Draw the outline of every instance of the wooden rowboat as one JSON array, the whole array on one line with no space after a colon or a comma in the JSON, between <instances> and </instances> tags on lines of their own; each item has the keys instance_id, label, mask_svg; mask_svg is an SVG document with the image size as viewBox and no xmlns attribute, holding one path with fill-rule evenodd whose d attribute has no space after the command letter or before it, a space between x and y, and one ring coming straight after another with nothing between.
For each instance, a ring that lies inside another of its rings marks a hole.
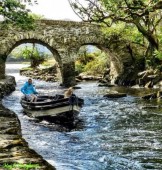
<instances>
[{"instance_id":1,"label":"wooden rowboat","mask_svg":"<svg viewBox=\"0 0 162 170\"><path fill-rule=\"evenodd\" d=\"M25 96L21 98L21 102L20 102L24 110L24 111L28 116L40 119L46 119L50 121L56 121L63 122L68 120L74 120L75 116L79 113L82 106L84 102L83 99L79 98L73 94L72 96L68 98L64 98L64 95L46 96L38 96L37 102L29 102Z\"/></svg>"}]
</instances>

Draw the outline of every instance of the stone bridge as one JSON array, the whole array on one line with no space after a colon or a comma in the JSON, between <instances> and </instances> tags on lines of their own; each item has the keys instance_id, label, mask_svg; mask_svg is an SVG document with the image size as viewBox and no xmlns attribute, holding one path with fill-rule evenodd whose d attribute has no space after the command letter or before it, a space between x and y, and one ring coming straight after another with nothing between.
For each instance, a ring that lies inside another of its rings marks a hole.
<instances>
[{"instance_id":1,"label":"stone bridge","mask_svg":"<svg viewBox=\"0 0 162 170\"><path fill-rule=\"evenodd\" d=\"M75 79L75 62L79 48L83 45L93 45L107 52L108 48L109 40L105 38L103 34L99 25L80 22L66 21L45 20L41 20L36 22L36 29L28 31L17 28L13 28L4 29L0 31L0 79L3 79L5 76L5 64L7 57L14 48L24 43L37 43L47 47L51 52L54 56L59 65L60 70L62 79L62 84L67 87L76 84ZM122 70L116 64L122 62L119 61L113 57L112 62L114 59L113 66L115 65L116 72L120 72Z\"/></svg>"}]
</instances>

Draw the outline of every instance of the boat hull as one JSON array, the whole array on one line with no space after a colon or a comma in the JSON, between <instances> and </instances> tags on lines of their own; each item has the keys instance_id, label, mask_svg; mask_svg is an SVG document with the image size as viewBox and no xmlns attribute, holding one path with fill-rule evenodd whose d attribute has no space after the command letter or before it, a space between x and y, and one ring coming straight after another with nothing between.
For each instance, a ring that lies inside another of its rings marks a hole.
<instances>
[{"instance_id":1,"label":"boat hull","mask_svg":"<svg viewBox=\"0 0 162 170\"><path fill-rule=\"evenodd\" d=\"M56 117L63 115L69 116L68 115L70 112L77 113L79 112L81 108L78 106L74 105L74 106L65 106L57 108L50 109L46 110L36 110L24 109L25 112L31 117L37 118L46 116L47 118L47 116ZM71 108L73 107L73 109Z\"/></svg>"},{"instance_id":2,"label":"boat hull","mask_svg":"<svg viewBox=\"0 0 162 170\"><path fill-rule=\"evenodd\" d=\"M21 104L24 109L24 112L29 116L35 118L42 119L40 120L45 119L53 121L59 120L59 122L68 120L68 121L72 120L73 121L79 112L83 104L83 99L77 98L76 99L78 100L72 103L70 102L69 98L64 99L62 95L61 94L57 100L54 100L57 98L53 96L39 96L38 98L38 102L29 102L24 98L21 99Z\"/></svg>"}]
</instances>

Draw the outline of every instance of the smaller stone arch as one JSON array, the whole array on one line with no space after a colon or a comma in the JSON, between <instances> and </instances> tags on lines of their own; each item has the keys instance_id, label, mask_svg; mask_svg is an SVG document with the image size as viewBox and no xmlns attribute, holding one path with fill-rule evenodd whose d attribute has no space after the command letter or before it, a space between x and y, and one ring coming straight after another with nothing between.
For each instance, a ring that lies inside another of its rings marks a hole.
<instances>
[{"instance_id":1,"label":"smaller stone arch","mask_svg":"<svg viewBox=\"0 0 162 170\"><path fill-rule=\"evenodd\" d=\"M111 80L111 83L114 84L119 75L123 73L123 62L119 55L118 55L110 49L104 45L99 43L94 42L89 40L87 40L87 42L82 43L78 44L75 50L76 53L78 53L78 52L80 48L80 47L89 45L97 47L99 49L105 53L109 58L110 64L109 62L110 67L110 71L109 76ZM77 59L76 57L75 59Z\"/></svg>"}]
</instances>

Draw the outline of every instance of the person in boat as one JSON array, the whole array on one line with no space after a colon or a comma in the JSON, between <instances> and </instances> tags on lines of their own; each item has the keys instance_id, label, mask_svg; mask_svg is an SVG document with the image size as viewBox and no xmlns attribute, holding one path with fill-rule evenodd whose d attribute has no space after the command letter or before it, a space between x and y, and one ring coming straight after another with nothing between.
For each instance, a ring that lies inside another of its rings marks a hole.
<instances>
[{"instance_id":1,"label":"person in boat","mask_svg":"<svg viewBox=\"0 0 162 170\"><path fill-rule=\"evenodd\" d=\"M64 94L64 98L69 98L73 93L73 87L71 87L67 89Z\"/></svg>"},{"instance_id":2,"label":"person in boat","mask_svg":"<svg viewBox=\"0 0 162 170\"><path fill-rule=\"evenodd\" d=\"M27 99L28 100L32 102L36 102L37 100L37 96L35 95L39 93L35 90L33 83L32 85L32 80L30 77L26 83L25 83L21 89L21 92L24 94Z\"/></svg>"},{"instance_id":3,"label":"person in boat","mask_svg":"<svg viewBox=\"0 0 162 170\"><path fill-rule=\"evenodd\" d=\"M69 102L72 106L73 105L78 103L78 100L75 94L73 94L74 89L72 88L74 87L70 87L70 88L66 90L64 94L64 98L69 98Z\"/></svg>"}]
</instances>

